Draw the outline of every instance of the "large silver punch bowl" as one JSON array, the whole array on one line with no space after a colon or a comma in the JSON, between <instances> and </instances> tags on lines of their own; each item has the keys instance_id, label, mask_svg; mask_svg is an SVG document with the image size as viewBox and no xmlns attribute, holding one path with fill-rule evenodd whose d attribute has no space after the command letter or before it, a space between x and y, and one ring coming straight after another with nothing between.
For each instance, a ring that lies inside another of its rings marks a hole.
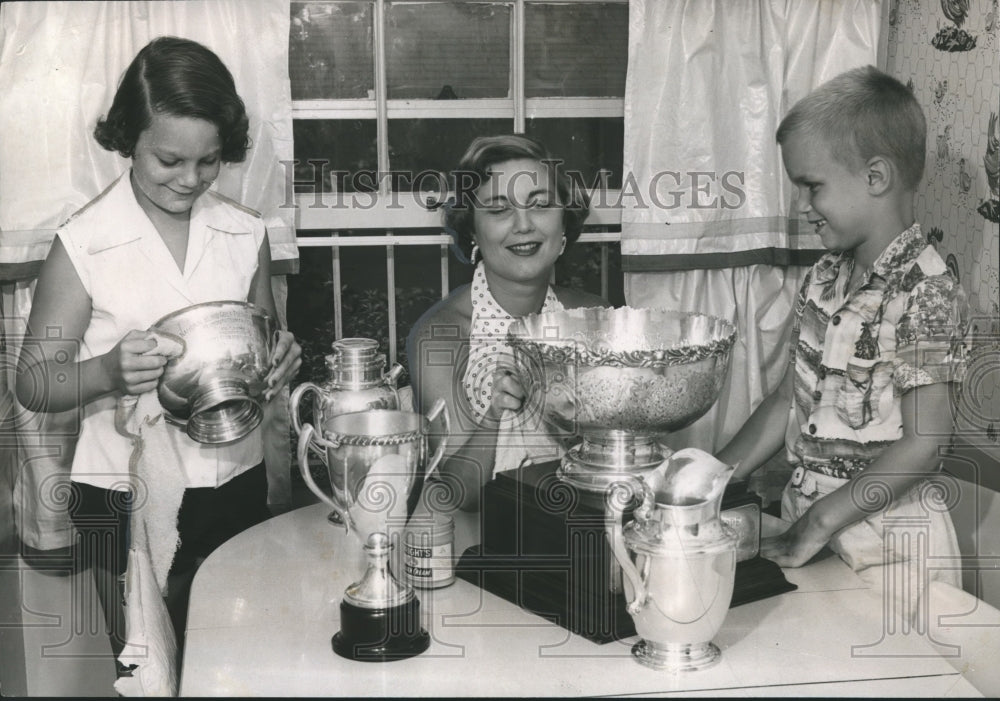
<instances>
[{"instance_id":1,"label":"large silver punch bowl","mask_svg":"<svg viewBox=\"0 0 1000 701\"><path fill-rule=\"evenodd\" d=\"M635 436L663 434L684 428L706 413L718 397L725 378L736 333L730 322L707 315L669 310L624 307L615 309L592 307L529 315L513 323L508 338L514 349L517 371L529 397L525 409L541 411L544 419L559 430L593 438L622 432Z\"/></svg>"},{"instance_id":2,"label":"large silver punch bowl","mask_svg":"<svg viewBox=\"0 0 1000 701\"><path fill-rule=\"evenodd\" d=\"M169 421L184 428L193 441L210 444L228 443L243 438L259 425L263 416L262 396L277 329L275 322L265 310L250 303L234 301L223 301L198 304L179 310L160 319L150 329L164 353L171 357L158 384L158 397Z\"/></svg>"}]
</instances>

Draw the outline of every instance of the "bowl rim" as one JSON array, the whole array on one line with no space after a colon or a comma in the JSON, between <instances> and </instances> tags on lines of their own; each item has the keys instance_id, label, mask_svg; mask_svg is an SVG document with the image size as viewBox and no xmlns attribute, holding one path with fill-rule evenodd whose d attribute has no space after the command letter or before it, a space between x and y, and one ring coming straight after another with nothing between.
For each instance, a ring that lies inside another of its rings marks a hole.
<instances>
[{"instance_id":1,"label":"bowl rim","mask_svg":"<svg viewBox=\"0 0 1000 701\"><path fill-rule=\"evenodd\" d=\"M150 325L150 329L158 327L163 323L195 310L212 307L221 307L233 306L245 308L254 313L264 317L270 321L272 318L270 313L262 307L249 301L231 300L215 300L193 304L166 314Z\"/></svg>"},{"instance_id":2,"label":"bowl rim","mask_svg":"<svg viewBox=\"0 0 1000 701\"><path fill-rule=\"evenodd\" d=\"M729 353L736 341L737 329L732 322L717 316L694 311L683 311L660 307L625 307L583 307L525 315L511 324L507 334L507 341L513 349L521 349L540 355L543 360L557 364L574 363L587 366L638 367L659 367L688 364L711 357L723 357ZM707 343L679 345L653 350L617 350L588 348L578 340L570 338L550 339L530 339L517 335L519 330L527 330L526 321L545 316L565 313L582 318L589 312L604 312L613 313L620 310L657 312L669 317L702 317L720 325L724 335Z\"/></svg>"}]
</instances>

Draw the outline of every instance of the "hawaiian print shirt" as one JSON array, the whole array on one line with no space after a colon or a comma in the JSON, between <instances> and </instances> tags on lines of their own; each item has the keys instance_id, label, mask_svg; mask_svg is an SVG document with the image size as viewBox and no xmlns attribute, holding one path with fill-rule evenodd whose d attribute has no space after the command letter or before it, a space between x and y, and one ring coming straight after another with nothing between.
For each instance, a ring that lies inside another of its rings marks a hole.
<instances>
[{"instance_id":1,"label":"hawaiian print shirt","mask_svg":"<svg viewBox=\"0 0 1000 701\"><path fill-rule=\"evenodd\" d=\"M794 397L786 440L790 463L834 477L849 478L861 471L892 443L902 436L901 395L915 387L940 382L961 382L966 368L964 337L966 318L965 294L936 251L923 237L916 223L891 242L864 275L861 286L851 295L846 291L855 265L852 253L827 253L809 270L798 295L793 323L791 361L794 367Z\"/></svg>"}]
</instances>

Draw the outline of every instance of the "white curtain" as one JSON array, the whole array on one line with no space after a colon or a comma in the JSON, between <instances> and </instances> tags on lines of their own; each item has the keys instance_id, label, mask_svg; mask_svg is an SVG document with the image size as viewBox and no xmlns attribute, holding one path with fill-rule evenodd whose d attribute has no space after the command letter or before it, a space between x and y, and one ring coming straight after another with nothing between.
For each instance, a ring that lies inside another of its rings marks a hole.
<instances>
[{"instance_id":1,"label":"white curtain","mask_svg":"<svg viewBox=\"0 0 1000 701\"><path fill-rule=\"evenodd\" d=\"M781 117L793 103L818 84L851 67L876 63L880 20L879 0L630 0L629 57L625 101L625 174L622 222L626 298L630 306L670 308L711 314L734 322L738 334L725 387L716 406L694 425L665 438L672 449L694 446L711 452L720 449L782 377L787 361L787 344L794 298L806 267L820 255L821 244L815 234L790 217L791 188L783 171L774 135Z\"/></svg>"},{"instance_id":2,"label":"white curtain","mask_svg":"<svg viewBox=\"0 0 1000 701\"><path fill-rule=\"evenodd\" d=\"M279 315L284 315L284 274L298 271L293 210L286 206L287 178L281 162L292 160L291 98L288 71L289 0L182 0L170 2L5 2L0 9L0 279L4 281L5 379L9 384L18 335L29 312L32 280L47 252L55 230L66 218L105 189L130 163L99 146L91 135L98 119L106 114L121 76L138 51L156 36L175 35L199 41L217 53L232 73L249 114L252 145L245 163L224 165L215 188L263 214L269 234ZM61 489L72 452L73 417L29 415L7 423L17 429L21 451L21 482L16 496L22 540L33 547L48 549L68 544L71 531L65 517ZM272 411L265 449L273 491L288 492L289 449L285 411Z\"/></svg>"}]
</instances>

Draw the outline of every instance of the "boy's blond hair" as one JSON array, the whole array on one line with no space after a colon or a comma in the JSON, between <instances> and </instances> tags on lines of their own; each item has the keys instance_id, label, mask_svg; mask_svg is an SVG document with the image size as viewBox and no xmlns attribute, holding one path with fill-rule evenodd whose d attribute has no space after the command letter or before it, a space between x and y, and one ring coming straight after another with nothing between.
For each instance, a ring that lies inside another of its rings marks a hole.
<instances>
[{"instance_id":1,"label":"boy's blond hair","mask_svg":"<svg viewBox=\"0 0 1000 701\"><path fill-rule=\"evenodd\" d=\"M910 89L894 78L870 65L847 71L824 83L796 103L780 123L776 135L777 142L782 145L792 133L802 133L825 141L837 161L850 168L860 168L873 156L883 156L892 161L899 171L904 186L911 191L915 190L923 175L926 152L926 123L923 111Z\"/></svg>"}]
</instances>

